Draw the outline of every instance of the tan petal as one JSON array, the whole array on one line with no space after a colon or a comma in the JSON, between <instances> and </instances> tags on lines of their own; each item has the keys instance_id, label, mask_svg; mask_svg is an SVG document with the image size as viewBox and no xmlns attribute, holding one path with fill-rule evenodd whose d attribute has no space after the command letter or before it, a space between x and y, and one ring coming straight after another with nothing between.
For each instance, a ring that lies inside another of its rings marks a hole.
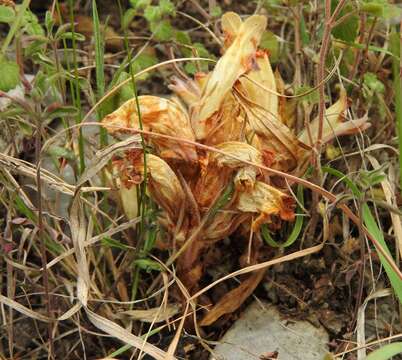
<instances>
[{"instance_id":1,"label":"tan petal","mask_svg":"<svg viewBox=\"0 0 402 360\"><path fill-rule=\"evenodd\" d=\"M194 135L190 125L189 119L185 111L176 103L167 99L148 95L139 97L138 99L140 106L141 118L144 130L176 137L180 139L184 139L194 141ZM102 121L103 126L107 129L110 134L120 134L130 132L126 129L139 129L140 125L137 110L136 99L131 99L126 102L115 111L105 117ZM177 141L165 139L160 137L150 137L149 141L157 148L158 152L163 158L182 159L189 161L197 161L197 154L194 146Z\"/></svg>"},{"instance_id":2,"label":"tan petal","mask_svg":"<svg viewBox=\"0 0 402 360\"><path fill-rule=\"evenodd\" d=\"M216 148L226 153L211 152L204 163L200 177L194 189L194 195L198 204L202 207L209 208L228 184L231 179L233 172L237 170L234 180L237 189L249 189L253 187L257 175L260 171L255 167L244 163L244 161L250 161L257 164L262 164L262 154L252 146L246 143L233 141L220 144Z\"/></svg>"},{"instance_id":3,"label":"tan petal","mask_svg":"<svg viewBox=\"0 0 402 360\"><path fill-rule=\"evenodd\" d=\"M248 76L250 79L244 78L240 79L241 86L240 91L243 95L240 100L246 113L250 130L258 135L261 151L270 151L273 155L272 167L285 171L289 171L295 167L300 149L300 145L297 138L285 124L280 120L278 112L278 96L275 94L277 90L275 77L270 64L266 53L260 51L257 58L258 69L251 71Z\"/></svg>"},{"instance_id":4,"label":"tan petal","mask_svg":"<svg viewBox=\"0 0 402 360\"><path fill-rule=\"evenodd\" d=\"M240 17L237 13L231 12L227 12L222 16L221 21L222 30L224 34L224 42L225 48L227 48L232 44L238 33L241 27L242 23L242 21Z\"/></svg>"},{"instance_id":5,"label":"tan petal","mask_svg":"<svg viewBox=\"0 0 402 360\"><path fill-rule=\"evenodd\" d=\"M172 223L175 224L179 218L185 201L185 195L179 180L174 172L166 162L157 156L148 153L146 157L147 181L147 188L151 196L168 214ZM137 155L132 157L131 161L135 171L144 176L144 158L142 154Z\"/></svg>"},{"instance_id":6,"label":"tan petal","mask_svg":"<svg viewBox=\"0 0 402 360\"><path fill-rule=\"evenodd\" d=\"M191 80L184 80L177 77L173 77L170 86L169 84L169 89L175 92L186 105L190 107L197 103L201 97L201 89L195 81Z\"/></svg>"},{"instance_id":7,"label":"tan petal","mask_svg":"<svg viewBox=\"0 0 402 360\"><path fill-rule=\"evenodd\" d=\"M260 171L257 167L244 163L244 161L252 162L259 165L263 164L263 157L261 152L254 147L246 143L232 141L223 143L217 146L218 149L223 151L226 154L218 153L211 153L210 161L215 163L220 167L226 167L234 169L239 169L235 176L234 181L237 189L243 189L241 190L251 189L254 185L256 178Z\"/></svg>"},{"instance_id":8,"label":"tan petal","mask_svg":"<svg viewBox=\"0 0 402 360\"><path fill-rule=\"evenodd\" d=\"M345 116L348 105L346 92L343 88L340 93L340 98L331 106L325 110L325 113L323 125L322 143L326 143L338 136L352 134L362 131L368 128L370 125L367 121L367 117L356 120L345 121ZM310 130L313 143L317 142L318 134L319 120L317 116L310 124ZM299 140L306 144L310 144L310 138L307 129L304 129L298 136Z\"/></svg>"},{"instance_id":9,"label":"tan petal","mask_svg":"<svg viewBox=\"0 0 402 360\"><path fill-rule=\"evenodd\" d=\"M207 121L219 108L224 98L231 90L234 84L241 75L247 72L251 69L256 50L267 23L266 16L254 15L241 24L240 28L233 42L222 57L218 62L207 83L201 99L195 108L191 119L194 131L197 139L203 139L208 135L210 125Z\"/></svg>"},{"instance_id":10,"label":"tan petal","mask_svg":"<svg viewBox=\"0 0 402 360\"><path fill-rule=\"evenodd\" d=\"M294 216L293 206L294 200L283 192L269 185L259 181L256 182L253 189L249 191L240 192L238 198L237 208L244 212L256 213L260 215L258 217L254 222L252 227L254 231L258 230L259 226L263 223L268 221L272 215L276 215L285 220L293 220Z\"/></svg>"},{"instance_id":11,"label":"tan petal","mask_svg":"<svg viewBox=\"0 0 402 360\"><path fill-rule=\"evenodd\" d=\"M231 93L228 93L226 97L224 98L220 108L214 116L210 117L207 121L209 132L205 140L205 144L213 146L228 141L237 141L244 137L245 122L245 114L239 103Z\"/></svg>"}]
</instances>

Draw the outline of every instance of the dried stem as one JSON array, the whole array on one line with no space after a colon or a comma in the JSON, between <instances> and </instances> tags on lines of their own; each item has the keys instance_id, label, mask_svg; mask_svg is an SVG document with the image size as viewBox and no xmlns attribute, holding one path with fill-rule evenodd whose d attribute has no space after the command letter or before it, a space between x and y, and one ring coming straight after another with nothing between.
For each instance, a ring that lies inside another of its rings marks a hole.
<instances>
[{"instance_id":1,"label":"dried stem","mask_svg":"<svg viewBox=\"0 0 402 360\"><path fill-rule=\"evenodd\" d=\"M321 152L325 107L324 77L325 73L325 63L330 41L331 32L336 18L343 7L346 1L347 0L340 0L332 15L331 14L331 0L325 0L325 25L321 49L320 49L318 69L317 70L317 81L319 92L319 107L318 116L319 118L318 135L317 141L315 145L316 153L317 158Z\"/></svg>"},{"instance_id":2,"label":"dried stem","mask_svg":"<svg viewBox=\"0 0 402 360\"><path fill-rule=\"evenodd\" d=\"M47 264L47 253L46 246L44 240L44 227L43 220L42 197L41 174L41 167L40 163L42 140L41 141L42 131L42 120L38 115L37 118L36 141L35 145L36 151L35 150L37 166L36 177L38 200L38 237L40 244L41 259L43 272L43 285L45 293L46 301L46 311L48 319L52 318L51 313L51 305L49 291L49 284ZM52 332L53 323L49 321L48 326L49 350L49 358L54 360L54 348Z\"/></svg>"}]
</instances>

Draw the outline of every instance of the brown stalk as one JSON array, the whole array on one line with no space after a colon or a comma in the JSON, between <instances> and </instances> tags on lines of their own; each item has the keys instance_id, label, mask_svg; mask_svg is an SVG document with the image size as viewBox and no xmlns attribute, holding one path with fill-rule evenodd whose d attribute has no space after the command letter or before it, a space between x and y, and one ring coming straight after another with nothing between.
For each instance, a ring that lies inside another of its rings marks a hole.
<instances>
[{"instance_id":1,"label":"brown stalk","mask_svg":"<svg viewBox=\"0 0 402 360\"><path fill-rule=\"evenodd\" d=\"M42 142L41 138L42 134L42 122L40 117L36 115L37 119L37 123L35 145L35 154L37 165L36 177L38 200L38 235L40 246L41 258L43 273L43 284L45 293L46 301L46 312L49 319L51 318L51 304L49 292L49 284L47 264L47 252L44 240L44 229L43 218L42 197L41 174L41 167L40 163ZM49 350L49 357L54 360L54 349L53 338L52 334L53 322L49 321L48 326Z\"/></svg>"},{"instance_id":2,"label":"brown stalk","mask_svg":"<svg viewBox=\"0 0 402 360\"><path fill-rule=\"evenodd\" d=\"M329 47L331 31L333 27L336 18L339 13L345 4L346 0L340 0L332 15L331 14L331 0L325 0L325 25L322 43L319 56L319 62L317 72L317 82L319 85L319 111L318 113L319 119L318 136L317 141L315 146L316 150L316 156L318 156L321 152L323 129L323 126L325 110L324 77L325 73L325 63L327 54Z\"/></svg>"}]
</instances>

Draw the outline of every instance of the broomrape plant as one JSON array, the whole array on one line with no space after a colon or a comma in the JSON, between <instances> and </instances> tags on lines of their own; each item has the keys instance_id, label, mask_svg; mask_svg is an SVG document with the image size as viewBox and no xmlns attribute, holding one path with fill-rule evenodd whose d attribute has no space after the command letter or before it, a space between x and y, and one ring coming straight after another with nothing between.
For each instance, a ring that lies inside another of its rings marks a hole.
<instances>
[{"instance_id":1,"label":"broomrape plant","mask_svg":"<svg viewBox=\"0 0 402 360\"><path fill-rule=\"evenodd\" d=\"M223 54L211 73L197 73L193 80L174 78L169 88L177 95L168 99L147 95L138 97L142 126L148 134L153 133L166 136L145 136L146 143L152 150L144 155L141 149L128 150L123 157L114 162L115 172L120 177L121 199L128 217L136 217L136 199L135 186L146 180L147 194L160 206L159 224L164 227L170 248L180 251L177 260L178 275L191 294L196 292L203 270L201 255L209 247L236 232L248 241L253 235L253 244L248 251L244 264L250 265L257 262L261 226L265 225L272 229L278 229L282 222L291 222L294 218L295 201L283 183L257 166L261 165L300 176L304 174L318 138L319 118L312 120L308 127L298 134L285 124L282 114L285 98L279 99L276 78L271 67L268 53L259 49L259 43L267 24L266 16L252 15L244 21L235 13L229 12L222 16L222 28L224 36ZM347 102L346 92L341 89L339 99L325 113L322 141L327 142L340 135L352 134L365 129L369 126L365 118L352 121L345 121ZM111 135L132 134L141 127L135 99L131 99L102 120L102 124ZM240 295L235 299L238 307L254 289L262 278L263 272L257 271L244 281L241 287L224 296L229 300L231 295ZM226 302L219 301L200 324L209 325L222 315L235 309ZM197 143L214 147L216 151L207 151L205 146L200 148Z\"/></svg>"}]
</instances>

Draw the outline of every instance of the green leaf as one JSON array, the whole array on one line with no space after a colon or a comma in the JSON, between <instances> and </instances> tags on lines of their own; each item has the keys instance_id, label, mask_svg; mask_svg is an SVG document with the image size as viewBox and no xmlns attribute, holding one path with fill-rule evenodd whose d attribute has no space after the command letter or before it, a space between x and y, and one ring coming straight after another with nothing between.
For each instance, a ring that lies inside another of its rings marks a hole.
<instances>
[{"instance_id":1,"label":"green leaf","mask_svg":"<svg viewBox=\"0 0 402 360\"><path fill-rule=\"evenodd\" d=\"M378 17L383 17L384 13L384 6L375 2L363 2L363 4L361 6L361 10L366 13L373 16Z\"/></svg>"},{"instance_id":2,"label":"green leaf","mask_svg":"<svg viewBox=\"0 0 402 360\"><path fill-rule=\"evenodd\" d=\"M277 38L273 32L269 31L265 31L262 36L260 44L260 47L265 50L267 50L270 56L270 61L274 63L278 61L279 55L279 43Z\"/></svg>"},{"instance_id":3,"label":"green leaf","mask_svg":"<svg viewBox=\"0 0 402 360\"><path fill-rule=\"evenodd\" d=\"M156 23L151 23L151 27L150 25L151 30L154 34L156 40L161 41L168 41L173 39L174 32L173 28L168 20L164 20Z\"/></svg>"},{"instance_id":4,"label":"green leaf","mask_svg":"<svg viewBox=\"0 0 402 360\"><path fill-rule=\"evenodd\" d=\"M134 265L141 269L145 270L148 272L152 271L153 270L157 271L161 271L162 269L161 265L157 262L153 260L147 258L145 259L138 259L134 261Z\"/></svg>"},{"instance_id":5,"label":"green leaf","mask_svg":"<svg viewBox=\"0 0 402 360\"><path fill-rule=\"evenodd\" d=\"M367 356L365 360L386 360L391 359L391 357L398 355L402 353L402 342L397 342L385 345L378 349L372 352Z\"/></svg>"},{"instance_id":6,"label":"green leaf","mask_svg":"<svg viewBox=\"0 0 402 360\"><path fill-rule=\"evenodd\" d=\"M313 89L309 86L307 85L303 85L295 89L295 95L301 95L306 93L308 94L298 97L297 99L302 101L306 101L310 103L310 104L314 104L319 102L319 94L318 90L310 91Z\"/></svg>"},{"instance_id":7,"label":"green leaf","mask_svg":"<svg viewBox=\"0 0 402 360\"><path fill-rule=\"evenodd\" d=\"M220 6L218 5L214 6L211 10L210 16L211 15L213 17L220 17L222 14L222 10Z\"/></svg>"},{"instance_id":8,"label":"green leaf","mask_svg":"<svg viewBox=\"0 0 402 360\"><path fill-rule=\"evenodd\" d=\"M160 0L158 5L160 8L163 15L168 15L175 16L175 5L169 0Z\"/></svg>"},{"instance_id":9,"label":"green leaf","mask_svg":"<svg viewBox=\"0 0 402 360\"><path fill-rule=\"evenodd\" d=\"M374 93L384 93L385 89L385 87L383 83L377 78L376 74L369 72L368 72L364 74L364 85L365 85Z\"/></svg>"},{"instance_id":10,"label":"green leaf","mask_svg":"<svg viewBox=\"0 0 402 360\"><path fill-rule=\"evenodd\" d=\"M3 5L0 5L0 23L12 23L15 18L16 15L14 10L11 7Z\"/></svg>"},{"instance_id":11,"label":"green leaf","mask_svg":"<svg viewBox=\"0 0 402 360\"><path fill-rule=\"evenodd\" d=\"M50 11L46 11L45 18L45 25L47 30L49 34L52 32L53 27L55 23L54 19Z\"/></svg>"},{"instance_id":12,"label":"green leaf","mask_svg":"<svg viewBox=\"0 0 402 360\"><path fill-rule=\"evenodd\" d=\"M85 41L85 36L82 34L75 32L63 32L58 38L58 39L63 40L72 40L74 35L75 38L75 41Z\"/></svg>"},{"instance_id":13,"label":"green leaf","mask_svg":"<svg viewBox=\"0 0 402 360\"><path fill-rule=\"evenodd\" d=\"M356 38L358 33L359 23L359 16L352 14L353 15L347 15L353 13L355 9L351 4L348 4L343 7L338 16L337 19L338 20L346 15L348 16L343 19L341 23L336 26L332 29L332 35L336 38L345 41L349 42L353 42ZM331 11L334 11L339 0L332 0L331 5Z\"/></svg>"},{"instance_id":14,"label":"green leaf","mask_svg":"<svg viewBox=\"0 0 402 360\"><path fill-rule=\"evenodd\" d=\"M192 62L188 62L190 63L185 64L184 68L186 72L190 75L193 75L197 73L197 69L194 63Z\"/></svg>"},{"instance_id":15,"label":"green leaf","mask_svg":"<svg viewBox=\"0 0 402 360\"><path fill-rule=\"evenodd\" d=\"M163 15L160 7L158 6L154 6L150 5L145 8L144 15L145 19L150 23L155 23L161 20L162 16Z\"/></svg>"},{"instance_id":16,"label":"green leaf","mask_svg":"<svg viewBox=\"0 0 402 360\"><path fill-rule=\"evenodd\" d=\"M4 60L0 60L0 90L6 92L13 89L20 83L19 68L18 64L16 62Z\"/></svg>"},{"instance_id":17,"label":"green leaf","mask_svg":"<svg viewBox=\"0 0 402 360\"><path fill-rule=\"evenodd\" d=\"M151 4L151 0L130 0L130 3L133 8L138 9L144 9Z\"/></svg>"},{"instance_id":18,"label":"green leaf","mask_svg":"<svg viewBox=\"0 0 402 360\"><path fill-rule=\"evenodd\" d=\"M97 96L97 101L103 97L105 90L105 86L104 53L104 40L101 31L101 27L97 7L96 0L92 0L92 12L93 28L95 47L95 56L96 74ZM108 141L107 138L107 131L102 126L100 129L100 142L101 146L106 146ZM106 114L104 110L104 104L101 104L97 110L97 118L100 122Z\"/></svg>"},{"instance_id":19,"label":"green leaf","mask_svg":"<svg viewBox=\"0 0 402 360\"><path fill-rule=\"evenodd\" d=\"M143 52L135 58L135 59L132 63L132 69L134 74L135 74L145 69L158 63L158 60L156 56L146 53ZM137 78L139 80L145 80L149 75L150 74L146 73ZM128 78L127 76L124 80ZM130 87L132 87L131 84Z\"/></svg>"},{"instance_id":20,"label":"green leaf","mask_svg":"<svg viewBox=\"0 0 402 360\"><path fill-rule=\"evenodd\" d=\"M209 218L213 218L217 212L218 211L224 207L232 198L234 193L234 185L232 181L225 189L221 195L214 204L211 208L209 213L208 216Z\"/></svg>"},{"instance_id":21,"label":"green leaf","mask_svg":"<svg viewBox=\"0 0 402 360\"><path fill-rule=\"evenodd\" d=\"M301 41L303 46L307 46L310 42L310 38L306 28L306 25L304 17L305 16L301 16L300 23L300 29Z\"/></svg>"},{"instance_id":22,"label":"green leaf","mask_svg":"<svg viewBox=\"0 0 402 360\"><path fill-rule=\"evenodd\" d=\"M74 161L76 157L73 151L69 149L54 145L56 146L51 146L47 151L48 154L57 159L63 158L69 160Z\"/></svg>"},{"instance_id":23,"label":"green leaf","mask_svg":"<svg viewBox=\"0 0 402 360\"><path fill-rule=\"evenodd\" d=\"M383 19L398 18L402 13L402 9L394 4L390 4L388 0L366 0L361 2L361 10L369 15L374 17L378 17Z\"/></svg>"},{"instance_id":24,"label":"green leaf","mask_svg":"<svg viewBox=\"0 0 402 360\"><path fill-rule=\"evenodd\" d=\"M181 31L176 31L175 33L176 41L181 44L187 45L191 45L191 39L188 33L189 32Z\"/></svg>"}]
</instances>

